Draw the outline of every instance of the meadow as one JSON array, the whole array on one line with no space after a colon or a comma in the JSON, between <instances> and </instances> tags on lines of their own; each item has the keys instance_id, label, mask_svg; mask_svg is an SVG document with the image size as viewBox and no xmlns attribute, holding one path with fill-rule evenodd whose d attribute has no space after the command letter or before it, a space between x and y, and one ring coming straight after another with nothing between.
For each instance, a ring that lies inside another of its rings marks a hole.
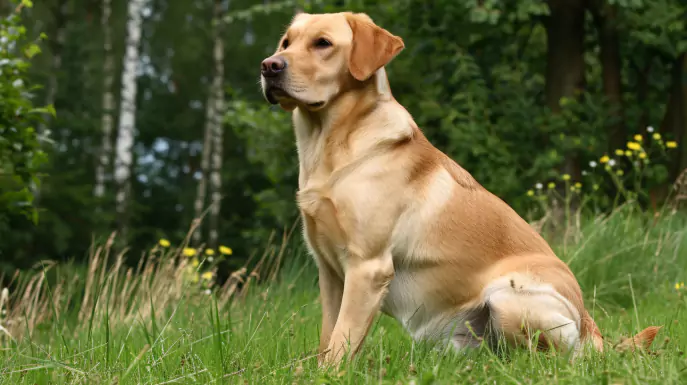
<instances>
[{"instance_id":1,"label":"meadow","mask_svg":"<svg viewBox=\"0 0 687 385\"><path fill-rule=\"evenodd\" d=\"M138 267L126 268L122 255L111 255L111 241L92 247L88 264L84 269L72 264L43 264L13 277L5 277L3 285L13 288L2 292L0 384L344 384L533 384L537 383L674 384L687 382L687 358L683 355L687 338L685 275L687 271L686 247L687 217L668 208L655 215L647 215L628 203L609 215L580 220L564 241L551 239L556 251L574 270L586 295L587 304L607 340L604 354L590 354L572 363L562 354L521 351L500 355L486 348L459 353L426 343L413 341L394 320L384 315L378 316L360 354L349 364L332 371L317 368L317 347L320 321L316 269L300 245L297 230L267 245L246 268L237 270L222 287L212 287L213 266L220 254L232 259L231 249L225 246L219 254L172 244L163 239L142 257ZM618 350L617 343L652 324L662 327L650 350Z\"/></svg>"}]
</instances>

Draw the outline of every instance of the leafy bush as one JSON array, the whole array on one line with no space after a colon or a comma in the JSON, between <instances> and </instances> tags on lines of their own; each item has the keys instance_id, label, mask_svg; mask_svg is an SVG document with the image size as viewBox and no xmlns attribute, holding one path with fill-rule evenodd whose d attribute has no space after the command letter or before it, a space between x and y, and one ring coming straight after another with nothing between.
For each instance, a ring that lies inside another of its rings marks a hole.
<instances>
[{"instance_id":1,"label":"leafy bush","mask_svg":"<svg viewBox=\"0 0 687 385\"><path fill-rule=\"evenodd\" d=\"M37 125L41 122L43 113L56 114L52 106L38 108L33 105L32 99L34 88L27 83L27 74L31 65L29 60L41 52L36 42L26 41L26 28L22 25L21 8L33 6L29 0L23 0L10 15L0 21L0 214L4 211L29 215L36 223L38 215L33 205L34 192L32 186L39 186L38 169L46 160L45 154L41 149L40 137L36 130Z\"/></svg>"}]
</instances>

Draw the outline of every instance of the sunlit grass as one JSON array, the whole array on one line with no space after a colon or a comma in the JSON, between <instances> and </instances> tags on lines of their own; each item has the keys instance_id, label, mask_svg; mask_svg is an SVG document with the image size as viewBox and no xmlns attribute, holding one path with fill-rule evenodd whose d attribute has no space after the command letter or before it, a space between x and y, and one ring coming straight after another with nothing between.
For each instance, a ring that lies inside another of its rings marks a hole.
<instances>
[{"instance_id":1,"label":"sunlit grass","mask_svg":"<svg viewBox=\"0 0 687 385\"><path fill-rule=\"evenodd\" d=\"M125 266L121 255L110 255L109 243L94 249L85 270L75 266L45 264L32 275L15 276L0 323L7 331L0 331L0 384L212 384L216 383L261 384L321 383L342 384L566 383L613 384L647 383L666 384L687 382L687 361L682 352L687 342L686 289L678 283L686 281L687 218L668 213L656 219L638 213L628 206L607 217L581 223L572 240L554 247L561 257L571 264L583 288L589 307L607 340L607 352L570 363L562 356L521 351L502 357L486 349L460 353L437 349L428 344L413 342L395 321L385 316L378 317L362 350L351 365L325 372L316 368L320 320L316 274L311 260L284 240L284 245L270 245L247 268L236 272L223 287L213 287L189 278L192 257L184 255L185 245L158 245L134 269ZM650 352L617 353L612 345L650 325L663 326ZM195 269L202 272L205 257Z\"/></svg>"}]
</instances>

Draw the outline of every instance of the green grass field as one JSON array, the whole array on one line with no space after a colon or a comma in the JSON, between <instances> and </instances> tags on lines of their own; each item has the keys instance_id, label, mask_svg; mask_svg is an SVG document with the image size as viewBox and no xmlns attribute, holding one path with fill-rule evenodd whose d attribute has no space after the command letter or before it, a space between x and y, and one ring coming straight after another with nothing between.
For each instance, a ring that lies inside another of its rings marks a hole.
<instances>
[{"instance_id":1,"label":"green grass field","mask_svg":"<svg viewBox=\"0 0 687 385\"><path fill-rule=\"evenodd\" d=\"M57 265L45 267L45 272L15 277L1 321L5 332L0 331L0 384L312 384L540 384L568 383L583 384L668 384L687 383L687 358L682 354L687 343L686 288L679 285L687 276L687 218L667 213L657 220L623 209L604 219L588 220L564 242L552 241L558 254L571 265L584 290L588 306L607 340L606 353L589 355L572 363L560 355L520 351L500 357L485 348L461 353L440 350L425 343L413 342L392 318L379 315L359 356L350 364L329 372L316 369L320 314L314 265L297 248L270 246L253 274L240 271L223 288L213 288L211 295L188 275L190 264L180 251L154 249L137 269L127 270L116 256L107 256L107 247L94 250L87 268ZM613 344L651 325L663 326L649 352L617 352ZM243 280L243 290L235 290L236 281Z\"/></svg>"}]
</instances>

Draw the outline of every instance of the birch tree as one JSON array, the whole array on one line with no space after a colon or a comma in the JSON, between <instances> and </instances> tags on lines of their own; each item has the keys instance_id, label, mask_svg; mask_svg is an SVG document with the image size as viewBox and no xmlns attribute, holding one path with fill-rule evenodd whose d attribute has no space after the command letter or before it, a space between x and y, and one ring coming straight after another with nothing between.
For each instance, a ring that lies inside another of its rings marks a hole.
<instances>
[{"instance_id":1,"label":"birch tree","mask_svg":"<svg viewBox=\"0 0 687 385\"><path fill-rule=\"evenodd\" d=\"M215 107L210 109L211 114L208 116L212 129L212 146L210 183L211 199L212 205L210 209L209 228L209 246L215 248L218 244L218 237L219 217L221 205L221 171L223 156L223 134L222 119L224 108L224 90L223 86L224 72L224 45L222 33L224 24L223 17L223 0L215 0L214 11L214 49L213 53L214 63L214 77L211 90L212 98Z\"/></svg>"},{"instance_id":2,"label":"birch tree","mask_svg":"<svg viewBox=\"0 0 687 385\"><path fill-rule=\"evenodd\" d=\"M221 178L218 171L222 161L222 129L221 120L224 101L223 85L224 67L224 44L222 38L223 22L223 5L221 0L216 0L214 4L212 24L214 28L213 33L214 46L213 51L213 79L211 83L206 104L206 119L204 131L203 150L201 160L201 176L198 182L196 199L194 203L194 217L199 219L201 217L207 194L208 186L208 175L211 179L212 194L211 198L213 205L210 212L210 245L215 248L218 236L217 231L219 211L218 193L221 186ZM193 235L194 242L199 243L202 237L202 226L200 222ZM212 170L210 162L212 156Z\"/></svg>"},{"instance_id":3,"label":"birch tree","mask_svg":"<svg viewBox=\"0 0 687 385\"><path fill-rule=\"evenodd\" d=\"M103 88L101 126L102 133L101 144L101 149L96 167L94 195L99 198L103 197L105 193L105 185L106 175L109 171L110 164L110 160L112 156L112 145L111 141L113 122L114 97L112 90L113 81L114 61L112 54L112 42L110 21L111 11L111 0L103 0L102 5L102 13L101 24L103 31L104 47Z\"/></svg>"},{"instance_id":4,"label":"birch tree","mask_svg":"<svg viewBox=\"0 0 687 385\"><path fill-rule=\"evenodd\" d=\"M144 0L129 0L128 7L127 36L122 75L122 93L120 106L118 132L116 148L115 173L115 180L117 188L116 197L116 209L120 236L126 239L128 206L130 197L131 183L131 173L133 158L133 147L136 112L136 95L137 91L136 72L139 56L139 49L141 36L142 18L141 14L144 4Z\"/></svg>"}]
</instances>

